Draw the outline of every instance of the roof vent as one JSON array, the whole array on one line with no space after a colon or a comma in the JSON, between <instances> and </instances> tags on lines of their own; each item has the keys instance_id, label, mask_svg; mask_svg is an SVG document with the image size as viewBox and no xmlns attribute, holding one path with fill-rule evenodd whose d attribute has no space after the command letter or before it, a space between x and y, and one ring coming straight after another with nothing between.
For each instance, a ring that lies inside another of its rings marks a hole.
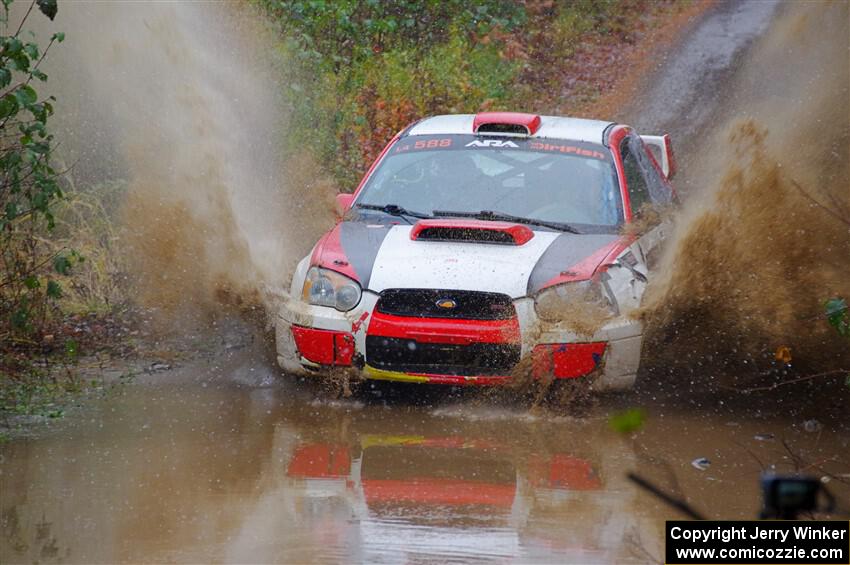
<instances>
[{"instance_id":1,"label":"roof vent","mask_svg":"<svg viewBox=\"0 0 850 565\"><path fill-rule=\"evenodd\" d=\"M541 116L533 114L506 112L484 112L476 115L473 122L473 133L480 134L517 135L530 136L537 132L541 124Z\"/></svg>"}]
</instances>

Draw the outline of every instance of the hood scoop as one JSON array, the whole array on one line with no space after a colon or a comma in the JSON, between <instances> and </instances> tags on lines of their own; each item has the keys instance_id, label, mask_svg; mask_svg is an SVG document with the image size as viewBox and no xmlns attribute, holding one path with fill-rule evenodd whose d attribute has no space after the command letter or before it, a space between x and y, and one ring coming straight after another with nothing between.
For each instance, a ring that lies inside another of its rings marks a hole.
<instances>
[{"instance_id":1,"label":"hood scoop","mask_svg":"<svg viewBox=\"0 0 850 565\"><path fill-rule=\"evenodd\" d=\"M522 246L534 237L534 232L525 225L507 222L453 219L424 219L416 223L410 233L410 240L419 241L460 242Z\"/></svg>"}]
</instances>

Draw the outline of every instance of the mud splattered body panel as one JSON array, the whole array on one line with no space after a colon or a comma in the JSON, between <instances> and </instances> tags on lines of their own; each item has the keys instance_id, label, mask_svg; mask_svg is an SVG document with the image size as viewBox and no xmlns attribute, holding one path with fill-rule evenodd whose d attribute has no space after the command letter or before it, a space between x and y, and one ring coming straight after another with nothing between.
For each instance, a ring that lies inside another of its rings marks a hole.
<instances>
[{"instance_id":1,"label":"mud splattered body panel","mask_svg":"<svg viewBox=\"0 0 850 565\"><path fill-rule=\"evenodd\" d=\"M441 116L423 120L394 138L357 190L344 217L299 265L277 320L278 360L288 373L323 375L332 367L347 366L368 378L422 383L491 385L508 382L525 357L535 378L578 378L593 375L595 388L626 388L634 382L640 358L641 324L628 315L638 307L648 278L647 256L661 239L658 224L639 230L623 229L641 216L632 205L671 202L674 193L649 150L629 127L596 121L499 113L473 116ZM359 299L354 307L332 307L337 284L360 289Z\"/></svg>"}]
</instances>

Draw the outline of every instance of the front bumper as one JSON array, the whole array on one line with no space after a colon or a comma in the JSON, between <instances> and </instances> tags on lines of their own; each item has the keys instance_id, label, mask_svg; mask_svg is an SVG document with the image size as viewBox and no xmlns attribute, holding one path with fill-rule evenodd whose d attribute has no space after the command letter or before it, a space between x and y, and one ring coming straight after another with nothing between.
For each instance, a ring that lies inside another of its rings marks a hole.
<instances>
[{"instance_id":1,"label":"front bumper","mask_svg":"<svg viewBox=\"0 0 850 565\"><path fill-rule=\"evenodd\" d=\"M451 371L451 375L422 366L401 370L389 370L383 367L370 365L367 353L367 339L384 321L371 324L378 295L364 290L360 304L350 312L343 313L331 308L308 305L299 299L285 297L276 321L276 345L279 364L285 371L300 375L322 375L334 368L348 368L359 372L363 378L416 383L463 385L497 385L506 383L511 378L510 371L499 374L488 371L477 374L466 371ZM513 301L517 312L518 336L507 338L515 342L522 358L531 357L530 369L536 378L581 378L600 369L593 385L594 390L614 390L631 388L635 380L640 358L642 331L640 322L624 317L614 318L590 336L582 336L558 324L543 323L538 320L530 297ZM470 343L469 331L452 331L441 334L441 330L429 331L417 332L416 342L443 343ZM485 341L496 340L485 327L479 330Z\"/></svg>"}]
</instances>

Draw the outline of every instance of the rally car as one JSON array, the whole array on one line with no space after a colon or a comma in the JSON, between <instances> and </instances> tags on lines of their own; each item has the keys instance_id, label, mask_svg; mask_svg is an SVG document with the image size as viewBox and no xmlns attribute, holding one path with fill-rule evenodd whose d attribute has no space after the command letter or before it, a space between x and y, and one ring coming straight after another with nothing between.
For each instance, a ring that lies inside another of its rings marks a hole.
<instances>
[{"instance_id":1,"label":"rally car","mask_svg":"<svg viewBox=\"0 0 850 565\"><path fill-rule=\"evenodd\" d=\"M326 376L343 369L362 378L453 385L491 385L509 382L520 366L539 379L588 379L596 390L629 388L634 383L640 360L643 327L631 314L639 305L650 274L649 266L668 225L648 210L669 205L676 197L670 181L675 168L669 136L640 136L628 126L605 121L505 112L490 112L471 115L441 115L420 120L398 133L383 150L354 193L336 196L341 220L317 242L311 253L299 263L276 319L276 345L280 367L292 374Z\"/></svg>"}]
</instances>

